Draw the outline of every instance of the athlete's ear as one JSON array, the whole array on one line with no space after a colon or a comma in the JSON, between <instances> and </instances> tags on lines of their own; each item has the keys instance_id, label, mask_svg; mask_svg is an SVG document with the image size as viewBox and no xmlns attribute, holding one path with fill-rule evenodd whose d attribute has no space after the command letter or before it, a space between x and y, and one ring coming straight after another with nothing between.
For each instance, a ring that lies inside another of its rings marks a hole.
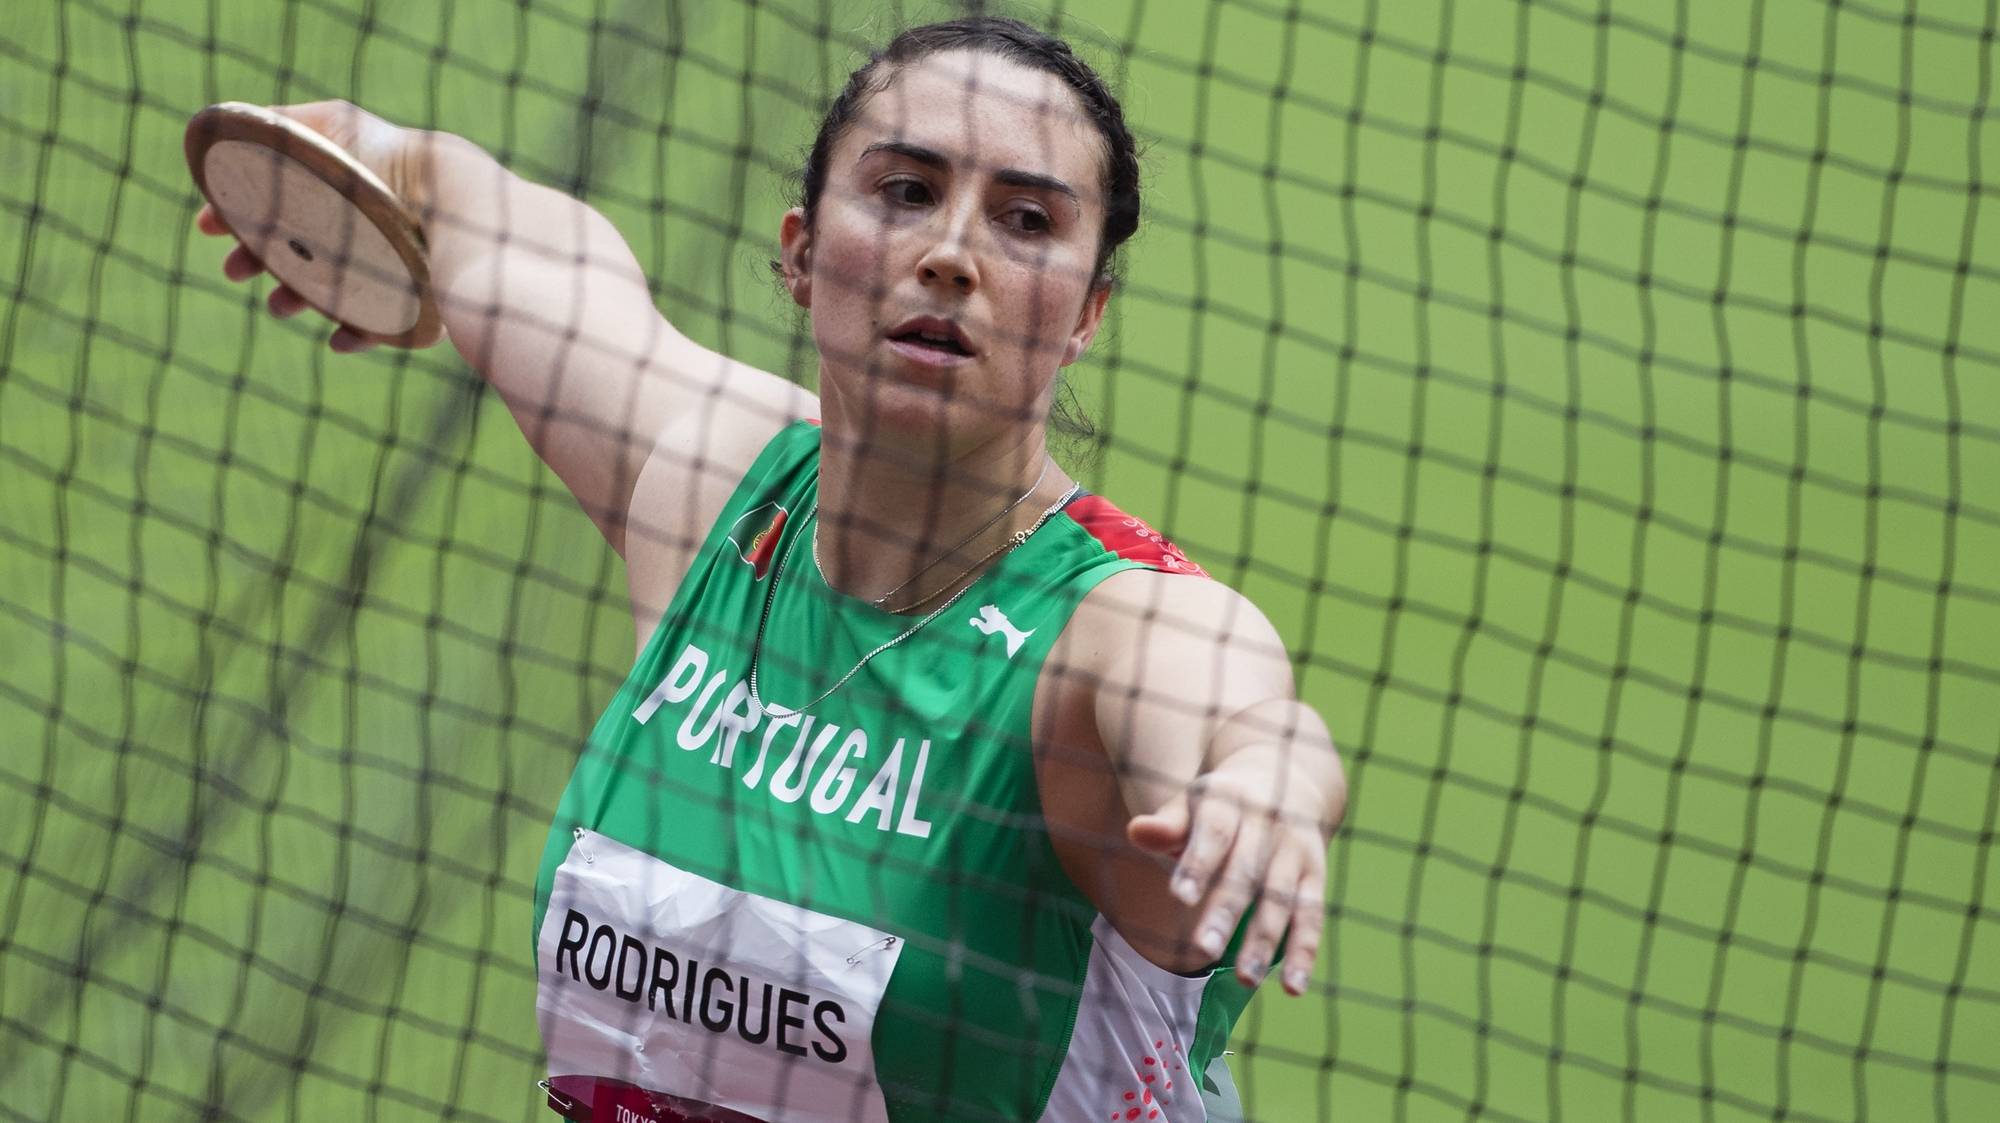
<instances>
[{"instance_id":1,"label":"athlete's ear","mask_svg":"<svg viewBox=\"0 0 2000 1123\"><path fill-rule=\"evenodd\" d=\"M802 208L795 207L786 210L781 223L781 273L786 286L796 304L803 308L811 308L811 254L813 238Z\"/></svg>"},{"instance_id":2,"label":"athlete's ear","mask_svg":"<svg viewBox=\"0 0 2000 1123\"><path fill-rule=\"evenodd\" d=\"M1085 351L1100 327L1112 286L1108 283L1094 283L1081 309L1078 320L1065 347L1061 365L1066 366L1075 362Z\"/></svg>"}]
</instances>

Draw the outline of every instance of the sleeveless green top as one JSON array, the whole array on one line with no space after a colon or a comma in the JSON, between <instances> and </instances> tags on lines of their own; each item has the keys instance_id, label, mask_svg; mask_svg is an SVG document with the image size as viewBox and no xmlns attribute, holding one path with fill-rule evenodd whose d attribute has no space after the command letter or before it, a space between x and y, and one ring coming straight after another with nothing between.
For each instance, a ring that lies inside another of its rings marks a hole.
<instances>
[{"instance_id":1,"label":"sleeveless green top","mask_svg":"<svg viewBox=\"0 0 2000 1123\"><path fill-rule=\"evenodd\" d=\"M590 736L558 808L535 893L540 1019L558 1097L595 1103L599 1120L706 1118L689 1104L713 1104L767 1123L831 1120L1203 1119L1198 1073L1219 1050L1250 992L1222 972L1188 978L1147 963L1103 920L1058 864L1042 819L1029 726L1041 664L1082 597L1107 576L1139 565L1205 576L1167 541L1096 496L1079 496L998 561L948 609L802 714L797 713L863 657L915 623L829 589L813 561L807 513L817 497L819 429L803 422L783 430L760 455L716 522L663 620ZM760 619L764 634L756 668L759 708L747 685Z\"/></svg>"}]
</instances>

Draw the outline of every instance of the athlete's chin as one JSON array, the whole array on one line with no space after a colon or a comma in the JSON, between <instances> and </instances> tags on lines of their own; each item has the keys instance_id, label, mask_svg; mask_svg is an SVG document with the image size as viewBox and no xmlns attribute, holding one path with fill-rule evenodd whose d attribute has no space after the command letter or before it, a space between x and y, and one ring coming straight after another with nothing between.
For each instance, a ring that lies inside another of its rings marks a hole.
<instances>
[{"instance_id":1,"label":"athlete's chin","mask_svg":"<svg viewBox=\"0 0 2000 1123\"><path fill-rule=\"evenodd\" d=\"M928 458L943 452L947 454L985 442L1004 425L991 409L968 407L968 403L935 395L894 394L877 399L860 419L862 433L885 444L894 445Z\"/></svg>"},{"instance_id":2,"label":"athlete's chin","mask_svg":"<svg viewBox=\"0 0 2000 1123\"><path fill-rule=\"evenodd\" d=\"M1031 404L1013 406L975 396L957 379L917 380L895 377L887 371L863 380L856 393L841 395L848 408L842 411L858 432L928 452L936 451L941 437L948 448L976 444L999 432L1035 423Z\"/></svg>"}]
</instances>

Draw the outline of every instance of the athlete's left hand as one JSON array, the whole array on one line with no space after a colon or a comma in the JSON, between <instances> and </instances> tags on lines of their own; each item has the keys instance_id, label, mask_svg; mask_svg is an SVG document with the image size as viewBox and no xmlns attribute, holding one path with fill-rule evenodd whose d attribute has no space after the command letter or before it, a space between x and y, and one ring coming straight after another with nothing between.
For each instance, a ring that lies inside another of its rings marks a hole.
<instances>
[{"instance_id":1,"label":"athlete's left hand","mask_svg":"<svg viewBox=\"0 0 2000 1123\"><path fill-rule=\"evenodd\" d=\"M1289 745L1249 745L1230 754L1155 812L1134 817L1127 830L1132 843L1144 850L1178 859L1169 882L1171 893L1200 912L1194 927L1194 943L1206 956L1219 957L1247 908L1256 907L1236 961L1236 975L1249 987L1261 982L1283 938L1282 985L1294 997L1306 991L1323 930L1327 846L1345 811L1346 786L1337 769L1330 778L1314 768L1296 767Z\"/></svg>"}]
</instances>

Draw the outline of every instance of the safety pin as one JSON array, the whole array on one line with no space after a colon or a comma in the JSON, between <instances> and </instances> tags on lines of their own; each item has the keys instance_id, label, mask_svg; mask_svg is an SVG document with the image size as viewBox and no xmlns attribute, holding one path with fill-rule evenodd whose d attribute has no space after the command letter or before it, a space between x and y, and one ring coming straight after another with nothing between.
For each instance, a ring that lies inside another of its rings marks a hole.
<instances>
[{"instance_id":1,"label":"safety pin","mask_svg":"<svg viewBox=\"0 0 2000 1123\"><path fill-rule=\"evenodd\" d=\"M576 1101L555 1090L548 1079L536 1080L536 1086L544 1092L553 1107L566 1115L578 1105Z\"/></svg>"},{"instance_id":2,"label":"safety pin","mask_svg":"<svg viewBox=\"0 0 2000 1123\"><path fill-rule=\"evenodd\" d=\"M885 950L893 946L897 940L896 936L890 935L866 945L845 959L846 965L855 966L863 956L873 951L880 950Z\"/></svg>"}]
</instances>

